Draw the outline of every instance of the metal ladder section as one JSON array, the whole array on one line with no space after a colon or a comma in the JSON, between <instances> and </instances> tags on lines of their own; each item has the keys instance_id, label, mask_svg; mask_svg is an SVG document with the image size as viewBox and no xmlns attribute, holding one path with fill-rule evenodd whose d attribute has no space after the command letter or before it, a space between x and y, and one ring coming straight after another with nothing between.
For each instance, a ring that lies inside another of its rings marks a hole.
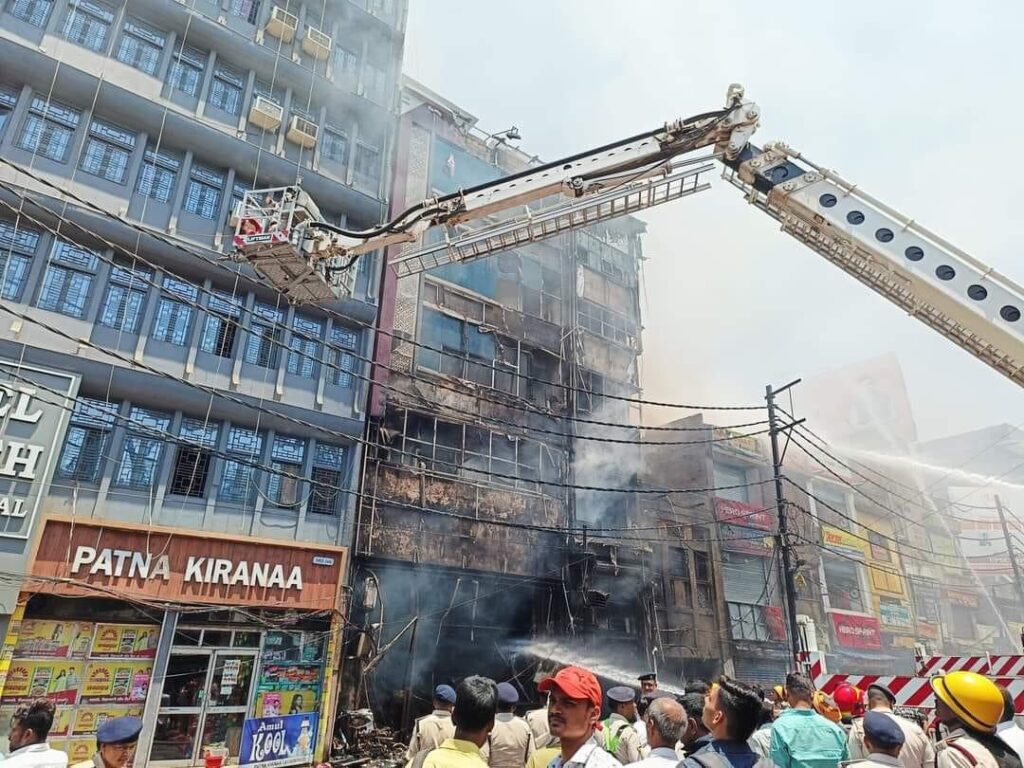
<instances>
[{"instance_id":1,"label":"metal ladder section","mask_svg":"<svg viewBox=\"0 0 1024 768\"><path fill-rule=\"evenodd\" d=\"M1015 383L1024 387L1024 291L1015 283L831 173L815 168L816 173L804 177L809 183L777 186L767 197L729 171L724 178L744 192L749 202L780 222L782 230Z\"/></svg>"},{"instance_id":2,"label":"metal ladder section","mask_svg":"<svg viewBox=\"0 0 1024 768\"><path fill-rule=\"evenodd\" d=\"M400 279L451 263L469 262L504 250L550 238L562 233L643 210L709 189L711 184L701 181L700 174L713 170L715 166L711 161L663 176L650 178L617 187L595 195L569 201L538 212L475 230L441 242L407 251L390 263Z\"/></svg>"}]
</instances>

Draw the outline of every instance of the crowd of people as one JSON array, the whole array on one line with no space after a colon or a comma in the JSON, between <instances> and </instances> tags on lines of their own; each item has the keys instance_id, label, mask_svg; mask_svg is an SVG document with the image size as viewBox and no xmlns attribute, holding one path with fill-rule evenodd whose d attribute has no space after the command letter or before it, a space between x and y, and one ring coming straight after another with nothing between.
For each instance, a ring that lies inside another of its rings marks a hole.
<instances>
[{"instance_id":1,"label":"crowd of people","mask_svg":"<svg viewBox=\"0 0 1024 768\"><path fill-rule=\"evenodd\" d=\"M802 673L790 673L784 683L769 690L723 677L712 683L692 684L678 695L659 690L655 674L641 675L639 691L627 685L603 690L595 674L578 667L567 667L538 684L538 693L547 697L546 706L516 715L520 695L514 685L478 676L467 677L456 688L441 684L434 690L434 711L416 721L406 755L406 768L776 768L834 768L851 764L863 768L1024 768L1024 730L1016 725L1013 699L1004 687L977 673L959 671L933 677L930 682L935 698L935 723L918 722L895 713L896 695L882 684L872 684L864 691L845 683L827 696Z\"/></svg>"}]
</instances>

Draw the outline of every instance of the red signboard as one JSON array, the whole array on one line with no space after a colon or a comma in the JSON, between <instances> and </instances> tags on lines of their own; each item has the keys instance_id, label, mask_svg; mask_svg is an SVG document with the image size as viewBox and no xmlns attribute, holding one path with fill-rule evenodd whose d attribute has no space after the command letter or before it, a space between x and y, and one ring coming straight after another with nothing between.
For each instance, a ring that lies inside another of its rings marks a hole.
<instances>
[{"instance_id":1,"label":"red signboard","mask_svg":"<svg viewBox=\"0 0 1024 768\"><path fill-rule=\"evenodd\" d=\"M842 646L851 648L871 650L881 650L881 642L880 623L876 618L872 617L844 614L832 612L830 614L837 641Z\"/></svg>"},{"instance_id":2,"label":"red signboard","mask_svg":"<svg viewBox=\"0 0 1024 768\"><path fill-rule=\"evenodd\" d=\"M774 519L769 512L759 507L749 504L728 499L716 497L714 502L716 517L721 522L768 531L774 530Z\"/></svg>"},{"instance_id":3,"label":"red signboard","mask_svg":"<svg viewBox=\"0 0 1024 768\"><path fill-rule=\"evenodd\" d=\"M786 628L781 607L769 605L762 608L764 620L769 632L771 639L775 641L785 641L787 638Z\"/></svg>"}]
</instances>

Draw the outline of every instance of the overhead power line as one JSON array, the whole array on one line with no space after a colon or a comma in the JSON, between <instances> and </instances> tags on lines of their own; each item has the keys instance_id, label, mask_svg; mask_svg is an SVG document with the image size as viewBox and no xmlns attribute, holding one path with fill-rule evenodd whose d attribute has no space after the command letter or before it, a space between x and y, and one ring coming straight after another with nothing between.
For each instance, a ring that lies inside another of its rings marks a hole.
<instances>
[{"instance_id":1,"label":"overhead power line","mask_svg":"<svg viewBox=\"0 0 1024 768\"><path fill-rule=\"evenodd\" d=\"M493 416L480 415L482 419L511 428L518 432L523 430L560 437L590 441L631 445L690 445L737 440L767 433L767 429L751 433L739 433L729 432L723 436L700 440L670 441L648 441L564 432L512 421ZM326 359L322 359L303 350L293 348L276 338L269 338L270 343L290 355L295 355L331 370L337 371L358 380L374 383L373 378ZM193 309L198 313L216 316L245 332L251 333L252 326L223 315L193 300L173 293L173 299ZM158 272L175 277L184 278L141 256L131 257ZM24 212L18 215L26 218L56 237L62 237L57 230ZM154 279L134 274L133 279L164 293L164 289ZM376 383L382 389L407 396L410 394L390 384ZM112 267L121 267L114 259L95 253L97 259ZM585 419L585 423L625 428L627 425ZM122 249L117 245L97 235L95 237L112 249ZM293 331L296 335L319 344L323 340ZM196 286L201 294L217 297L217 292ZM453 410L431 400L428 406L440 409ZM535 412L549 418L559 418L538 408ZM410 378L436 384L432 380L410 375ZM343 354L358 357L352 351L339 349ZM1 205L13 211L13 206L0 200ZM465 414L457 410L458 420L464 419ZM709 431L707 425L692 430ZM629 425L630 430L641 430L639 426ZM82 228L76 222L67 221L72 226ZM462 393L459 389L440 383L446 387ZM11 189L0 181L0 188ZM275 323L274 327L283 328L288 327ZM503 403L506 407L522 409ZM768 423L764 421L752 425Z\"/></svg>"},{"instance_id":2,"label":"overhead power line","mask_svg":"<svg viewBox=\"0 0 1024 768\"><path fill-rule=\"evenodd\" d=\"M66 197L108 218L118 222L186 254L204 261L237 277L241 275L246 281L265 289L276 292L275 288L259 278L231 269L191 247L105 209L83 198L68 190L62 189L43 177L28 170L8 159L0 157L0 162L55 191L59 197ZM602 393L602 397L619 401L696 411L755 411L764 409L764 405L704 405L673 403ZM390 337L398 338L403 342L441 354L457 357L448 351L398 336L389 331L376 328L374 332ZM589 390L554 381L528 376L536 382L586 394L592 394ZM317 307L328 315L349 324L354 321L322 305ZM374 362L368 358L361 358L369 362Z\"/></svg>"}]
</instances>

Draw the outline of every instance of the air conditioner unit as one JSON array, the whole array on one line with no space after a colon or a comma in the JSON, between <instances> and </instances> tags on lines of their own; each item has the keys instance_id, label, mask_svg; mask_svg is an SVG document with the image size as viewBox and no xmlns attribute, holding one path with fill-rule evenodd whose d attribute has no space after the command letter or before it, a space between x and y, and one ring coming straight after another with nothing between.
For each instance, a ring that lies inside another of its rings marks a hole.
<instances>
[{"instance_id":1,"label":"air conditioner unit","mask_svg":"<svg viewBox=\"0 0 1024 768\"><path fill-rule=\"evenodd\" d=\"M266 33L281 40L283 43L290 43L294 38L298 25L298 17L279 6L273 6L270 16L265 28Z\"/></svg>"},{"instance_id":2,"label":"air conditioner unit","mask_svg":"<svg viewBox=\"0 0 1024 768\"><path fill-rule=\"evenodd\" d=\"M257 95L252 102L248 118L249 123L266 130L277 130L281 124L283 115L283 108L266 96Z\"/></svg>"},{"instance_id":3,"label":"air conditioner unit","mask_svg":"<svg viewBox=\"0 0 1024 768\"><path fill-rule=\"evenodd\" d=\"M320 30L312 26L307 26L306 34L302 41L302 50L317 60L326 60L330 55L332 48L332 41L331 37Z\"/></svg>"},{"instance_id":4,"label":"air conditioner unit","mask_svg":"<svg viewBox=\"0 0 1024 768\"><path fill-rule=\"evenodd\" d=\"M297 116L292 116L286 136L286 138L290 141L299 145L305 148L312 148L316 144L318 132L318 128L317 124L305 118Z\"/></svg>"}]
</instances>

